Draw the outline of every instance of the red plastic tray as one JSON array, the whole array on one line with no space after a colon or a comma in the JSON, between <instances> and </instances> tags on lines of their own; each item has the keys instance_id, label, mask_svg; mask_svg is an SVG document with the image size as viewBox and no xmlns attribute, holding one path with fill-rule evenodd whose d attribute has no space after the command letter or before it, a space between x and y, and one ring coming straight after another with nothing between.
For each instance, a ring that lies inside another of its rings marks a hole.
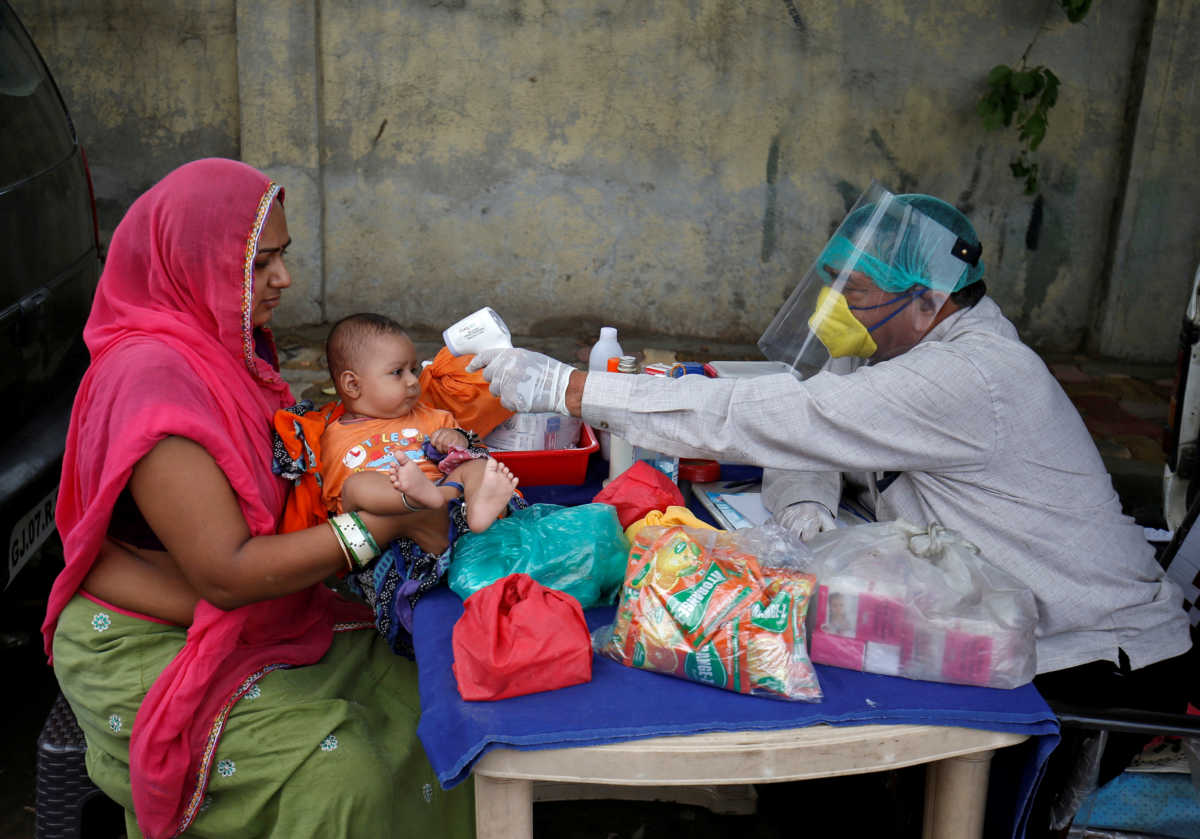
<instances>
[{"instance_id":1,"label":"red plastic tray","mask_svg":"<svg viewBox=\"0 0 1200 839\"><path fill-rule=\"evenodd\" d=\"M563 484L578 485L585 482L589 456L600 448L598 439L589 425L581 424L580 447L567 449L532 451L492 451L492 456L507 466L519 479L519 487Z\"/></svg>"}]
</instances>

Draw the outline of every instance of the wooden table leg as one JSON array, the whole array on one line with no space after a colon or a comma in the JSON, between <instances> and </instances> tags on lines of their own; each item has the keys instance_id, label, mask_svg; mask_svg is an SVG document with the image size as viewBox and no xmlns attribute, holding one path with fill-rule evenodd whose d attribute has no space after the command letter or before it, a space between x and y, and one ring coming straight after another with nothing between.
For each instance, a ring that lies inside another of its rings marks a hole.
<instances>
[{"instance_id":1,"label":"wooden table leg","mask_svg":"<svg viewBox=\"0 0 1200 839\"><path fill-rule=\"evenodd\" d=\"M497 779L475 775L475 807L477 839L533 839L532 811L532 782L528 780L515 780Z\"/></svg>"},{"instance_id":2,"label":"wooden table leg","mask_svg":"<svg viewBox=\"0 0 1200 839\"><path fill-rule=\"evenodd\" d=\"M923 833L923 839L979 839L983 831L990 764L994 751L988 750L931 763L927 767Z\"/></svg>"}]
</instances>

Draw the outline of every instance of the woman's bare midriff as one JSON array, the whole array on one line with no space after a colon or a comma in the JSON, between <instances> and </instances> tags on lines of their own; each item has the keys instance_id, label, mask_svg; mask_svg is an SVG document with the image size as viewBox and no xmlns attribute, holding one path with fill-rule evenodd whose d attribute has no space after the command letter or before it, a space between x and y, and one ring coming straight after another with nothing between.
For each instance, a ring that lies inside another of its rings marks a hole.
<instances>
[{"instance_id":1,"label":"woman's bare midriff","mask_svg":"<svg viewBox=\"0 0 1200 839\"><path fill-rule=\"evenodd\" d=\"M196 604L201 598L169 552L138 548L107 537L96 560L81 587L87 593L114 606L183 626L190 626ZM389 536L407 536L429 554L436 556L449 547L446 510L430 510L398 517L396 521L404 526L390 529Z\"/></svg>"},{"instance_id":2,"label":"woman's bare midriff","mask_svg":"<svg viewBox=\"0 0 1200 839\"><path fill-rule=\"evenodd\" d=\"M81 587L84 591L116 607L143 614L182 626L190 625L199 595L183 575L178 565L168 552L140 549L106 538L99 555Z\"/></svg>"}]
</instances>

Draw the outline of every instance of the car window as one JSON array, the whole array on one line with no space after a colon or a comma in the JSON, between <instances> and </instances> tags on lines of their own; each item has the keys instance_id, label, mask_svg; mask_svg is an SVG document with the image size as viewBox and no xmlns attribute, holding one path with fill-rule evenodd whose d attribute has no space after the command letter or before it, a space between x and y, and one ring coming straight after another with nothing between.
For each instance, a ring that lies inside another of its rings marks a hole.
<instances>
[{"instance_id":1,"label":"car window","mask_svg":"<svg viewBox=\"0 0 1200 839\"><path fill-rule=\"evenodd\" d=\"M39 55L22 26L6 3L0 3L0 191L53 167L72 153L74 145L74 133L55 86L49 78ZM2 127L20 125L23 130L11 132Z\"/></svg>"}]
</instances>

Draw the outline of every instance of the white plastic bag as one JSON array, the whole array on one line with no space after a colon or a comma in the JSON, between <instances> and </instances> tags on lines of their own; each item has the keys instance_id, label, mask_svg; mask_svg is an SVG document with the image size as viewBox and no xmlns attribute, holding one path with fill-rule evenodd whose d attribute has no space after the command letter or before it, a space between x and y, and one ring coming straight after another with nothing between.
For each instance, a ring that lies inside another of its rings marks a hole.
<instances>
[{"instance_id":1,"label":"white plastic bag","mask_svg":"<svg viewBox=\"0 0 1200 839\"><path fill-rule=\"evenodd\" d=\"M821 534L807 543L815 555L810 569L819 579L810 635L810 651L813 662L917 679L1013 689L1032 680L1036 672L1035 630L1038 614L1032 591L1009 574L988 564L973 543L935 523L924 529L900 520L844 528Z\"/></svg>"}]
</instances>

